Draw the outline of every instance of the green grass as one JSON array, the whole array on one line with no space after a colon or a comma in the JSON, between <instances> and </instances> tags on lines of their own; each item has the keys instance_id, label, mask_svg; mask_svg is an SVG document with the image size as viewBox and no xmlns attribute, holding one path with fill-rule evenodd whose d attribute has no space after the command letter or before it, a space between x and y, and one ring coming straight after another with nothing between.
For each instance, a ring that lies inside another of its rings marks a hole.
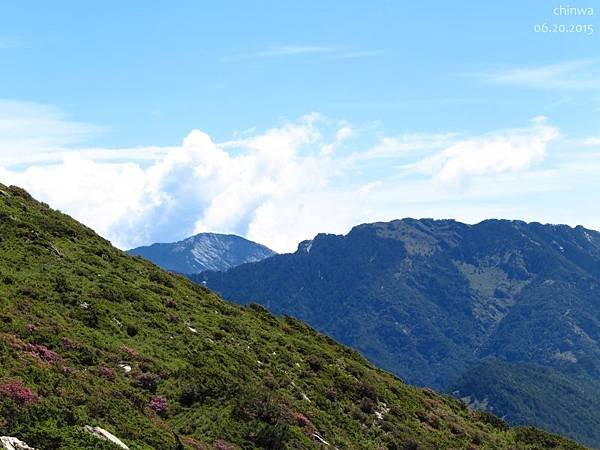
<instances>
[{"instance_id":1,"label":"green grass","mask_svg":"<svg viewBox=\"0 0 600 450\"><path fill-rule=\"evenodd\" d=\"M82 432L83 425L97 425L112 432L133 449L176 449L245 448L300 449L323 448L357 449L528 448L581 448L570 441L532 429L511 429L494 416L471 412L458 400L406 385L390 374L372 367L356 352L339 345L295 319L275 317L259 306L240 307L226 302L205 289L142 260L127 256L89 229L29 197L25 191L0 185L0 434L14 436L39 449L106 449L115 448ZM32 400L24 402L1 388L16 385L31 390ZM167 399L168 409L160 413L150 408L150 401L156 397ZM316 432L332 445L324 447L312 434ZM133 369L127 374L119 365L127 364Z\"/></svg>"}]
</instances>

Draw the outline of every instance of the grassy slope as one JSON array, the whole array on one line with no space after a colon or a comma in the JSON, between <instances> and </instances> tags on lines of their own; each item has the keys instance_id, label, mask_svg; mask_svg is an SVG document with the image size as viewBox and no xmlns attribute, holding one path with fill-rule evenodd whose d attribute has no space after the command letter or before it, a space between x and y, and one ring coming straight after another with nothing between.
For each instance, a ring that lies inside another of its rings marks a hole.
<instances>
[{"instance_id":1,"label":"grassy slope","mask_svg":"<svg viewBox=\"0 0 600 450\"><path fill-rule=\"evenodd\" d=\"M98 425L114 433L133 449L218 448L325 448L311 436L314 430L339 449L416 448L579 448L574 443L531 429L509 429L500 421L486 414L469 412L461 402L428 391L410 387L389 374L374 368L355 352L335 343L296 320L274 317L259 307L242 307L226 303L210 292L180 277L165 273L152 264L126 255L75 221L30 198L24 191L0 185L0 434L16 436L40 449L90 449L113 448L80 432L83 425ZM38 399L26 405L7 393L6 386L21 384L30 389ZM152 397L159 395L168 400L168 410L159 414L149 407ZM133 369L128 374L118 366L124 362Z\"/></svg>"}]
</instances>

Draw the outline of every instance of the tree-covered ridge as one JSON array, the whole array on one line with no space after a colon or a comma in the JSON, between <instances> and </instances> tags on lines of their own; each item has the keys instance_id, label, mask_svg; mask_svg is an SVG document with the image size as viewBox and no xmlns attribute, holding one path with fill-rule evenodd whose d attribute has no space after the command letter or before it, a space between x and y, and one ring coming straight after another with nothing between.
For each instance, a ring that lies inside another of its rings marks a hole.
<instances>
[{"instance_id":1,"label":"tree-covered ridge","mask_svg":"<svg viewBox=\"0 0 600 450\"><path fill-rule=\"evenodd\" d=\"M295 319L274 317L260 307L241 307L227 303L205 289L118 250L84 226L32 199L24 190L0 186L0 434L14 436L39 449L84 449L115 448L81 429L86 425L103 427L133 449L338 448L343 449L422 448L581 448L569 441L533 429L511 429L493 416L470 412L461 401L408 386L387 373L374 368L355 352L340 346Z\"/></svg>"},{"instance_id":2,"label":"tree-covered ridge","mask_svg":"<svg viewBox=\"0 0 600 450\"><path fill-rule=\"evenodd\" d=\"M599 440L600 408L600 383L588 377L584 378L566 376L554 369L523 363L511 364L491 358L469 370L458 379L449 390L457 396L465 399L470 406L496 414L515 424L528 424L559 431L562 435L577 436L584 442L594 443Z\"/></svg>"},{"instance_id":3,"label":"tree-covered ridge","mask_svg":"<svg viewBox=\"0 0 600 450\"><path fill-rule=\"evenodd\" d=\"M450 220L404 219L390 222L359 225L344 236L322 234L300 245L297 252L238 267L225 272L207 272L191 278L203 282L226 298L242 303L258 302L277 314L288 314L303 320L342 343L357 349L372 362L391 371L410 383L446 390L465 372L488 358L495 358L509 364L527 363L556 370L574 383L583 382L596 386L600 374L600 233L585 228L489 219L473 226ZM550 408L553 392L537 390L538 414L548 414L543 418L531 416L529 422L553 426L572 420L570 426L551 428L556 432L582 430L575 417L587 414L588 403L579 403L579 414L561 418L558 409ZM573 436L600 447L600 427L592 431ZM494 396L499 414L514 417L501 408L499 398Z\"/></svg>"}]
</instances>

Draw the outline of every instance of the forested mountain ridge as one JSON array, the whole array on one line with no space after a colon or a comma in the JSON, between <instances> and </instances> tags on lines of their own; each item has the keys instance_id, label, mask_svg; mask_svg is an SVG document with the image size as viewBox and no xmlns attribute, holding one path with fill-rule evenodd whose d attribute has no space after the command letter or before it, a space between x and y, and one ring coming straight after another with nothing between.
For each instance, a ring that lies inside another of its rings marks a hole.
<instances>
[{"instance_id":1,"label":"forested mountain ridge","mask_svg":"<svg viewBox=\"0 0 600 450\"><path fill-rule=\"evenodd\" d=\"M525 363L550 368L575 379L597 380L600 375L600 233L586 228L502 220L488 220L475 225L469 225L451 220L405 219L391 222L359 225L344 236L321 235L300 244L297 251L219 273L207 272L193 277L235 302L259 302L276 314L288 314L306 321L317 329L358 350L373 362L395 373L410 383L448 390L457 379L486 359L493 358L512 364ZM593 443L600 446L600 434L595 433ZM543 423L552 423L554 419L546 418Z\"/></svg>"}]
</instances>

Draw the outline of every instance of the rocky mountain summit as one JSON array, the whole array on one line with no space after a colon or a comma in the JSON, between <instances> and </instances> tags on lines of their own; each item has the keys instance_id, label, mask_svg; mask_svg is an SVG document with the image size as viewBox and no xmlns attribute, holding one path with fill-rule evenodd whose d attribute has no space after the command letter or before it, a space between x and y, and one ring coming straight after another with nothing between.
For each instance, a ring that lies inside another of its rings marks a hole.
<instances>
[{"instance_id":1,"label":"rocky mountain summit","mask_svg":"<svg viewBox=\"0 0 600 450\"><path fill-rule=\"evenodd\" d=\"M128 251L131 255L144 257L165 269L179 273L189 274L198 273L206 270L221 271L246 263L260 261L277 253L264 246L235 235L229 235L213 233L201 233L175 243L158 243L148 246L135 248Z\"/></svg>"}]
</instances>

